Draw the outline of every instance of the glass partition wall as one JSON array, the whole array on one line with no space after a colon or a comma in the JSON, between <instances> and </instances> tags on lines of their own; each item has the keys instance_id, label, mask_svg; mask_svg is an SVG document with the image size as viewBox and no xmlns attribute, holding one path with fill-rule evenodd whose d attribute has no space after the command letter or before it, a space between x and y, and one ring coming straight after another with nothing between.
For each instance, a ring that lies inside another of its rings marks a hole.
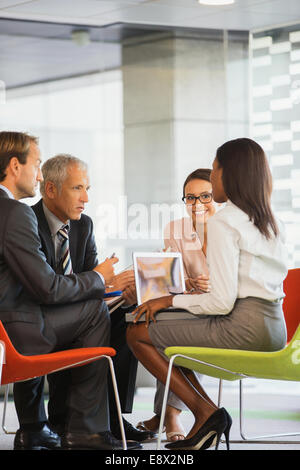
<instances>
[{"instance_id":1,"label":"glass partition wall","mask_svg":"<svg viewBox=\"0 0 300 470\"><path fill-rule=\"evenodd\" d=\"M263 147L268 155L274 181L273 205L276 215L285 222L289 254L290 267L300 267L300 243L299 239L300 231L300 25L288 26L290 27L278 28L253 34L250 36L251 66L250 70L251 76L251 134Z\"/></svg>"}]
</instances>

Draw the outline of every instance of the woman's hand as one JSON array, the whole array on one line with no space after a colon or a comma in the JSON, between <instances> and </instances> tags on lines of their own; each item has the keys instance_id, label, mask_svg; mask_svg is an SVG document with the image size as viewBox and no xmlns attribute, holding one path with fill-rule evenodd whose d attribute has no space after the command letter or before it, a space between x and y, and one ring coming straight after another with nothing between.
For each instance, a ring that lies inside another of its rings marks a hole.
<instances>
[{"instance_id":1,"label":"woman's hand","mask_svg":"<svg viewBox=\"0 0 300 470\"><path fill-rule=\"evenodd\" d=\"M156 322L155 316L158 311L172 306L172 300L174 296L170 295L171 296L166 296L155 299L150 300L141 305L131 313L136 316L132 323L136 323L143 314L145 314L145 318L146 326L148 328L150 321Z\"/></svg>"},{"instance_id":2,"label":"woman's hand","mask_svg":"<svg viewBox=\"0 0 300 470\"><path fill-rule=\"evenodd\" d=\"M200 290L206 293L211 291L211 287L209 279L209 276L202 274L204 275L199 275L199 276L193 279L189 279L189 282L195 290Z\"/></svg>"},{"instance_id":3,"label":"woman's hand","mask_svg":"<svg viewBox=\"0 0 300 470\"><path fill-rule=\"evenodd\" d=\"M122 297L125 301L125 306L129 306L137 303L137 297L135 285L130 285L123 290Z\"/></svg>"}]
</instances>

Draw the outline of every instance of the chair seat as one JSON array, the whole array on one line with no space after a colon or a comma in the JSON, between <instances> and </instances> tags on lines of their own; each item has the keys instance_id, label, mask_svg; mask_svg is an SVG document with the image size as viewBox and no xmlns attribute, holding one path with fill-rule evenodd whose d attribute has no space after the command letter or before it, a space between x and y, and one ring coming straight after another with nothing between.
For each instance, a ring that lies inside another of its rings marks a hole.
<instances>
[{"instance_id":1,"label":"chair seat","mask_svg":"<svg viewBox=\"0 0 300 470\"><path fill-rule=\"evenodd\" d=\"M189 357L178 357L174 360L174 364L194 370L206 375L231 381L241 379L241 376L232 374L220 369L216 369L208 365L197 363L188 358L196 359L225 369L244 376L268 379L300 381L300 326L299 324L294 336L288 345L282 350L271 352L249 351L213 348L187 347L169 347L165 349L165 354L169 357L179 354L184 355Z\"/></svg>"},{"instance_id":2,"label":"chair seat","mask_svg":"<svg viewBox=\"0 0 300 470\"><path fill-rule=\"evenodd\" d=\"M14 357L13 363L3 365L1 384L3 385L15 382L27 380L36 377L40 376L66 368L70 368L70 363L74 367L96 360L105 355L111 357L116 355L116 351L112 348L106 347L93 347L89 348L81 348L70 350L56 352L48 354L29 356L17 355L20 357Z\"/></svg>"},{"instance_id":3,"label":"chair seat","mask_svg":"<svg viewBox=\"0 0 300 470\"><path fill-rule=\"evenodd\" d=\"M108 347L97 347L79 348L60 351L47 354L28 356L20 354L14 347L1 321L0 322L0 339L5 346L5 356L2 371L1 385L4 385L20 381L24 381L66 368L75 367L98 359L105 355L111 357L116 355L116 351L112 348Z\"/></svg>"}]
</instances>

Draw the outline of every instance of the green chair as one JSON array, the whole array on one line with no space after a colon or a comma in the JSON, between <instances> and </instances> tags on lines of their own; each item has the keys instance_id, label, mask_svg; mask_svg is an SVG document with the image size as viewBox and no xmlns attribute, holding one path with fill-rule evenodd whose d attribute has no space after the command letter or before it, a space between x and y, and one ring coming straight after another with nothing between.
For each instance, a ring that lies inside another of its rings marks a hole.
<instances>
[{"instance_id":1,"label":"green chair","mask_svg":"<svg viewBox=\"0 0 300 470\"><path fill-rule=\"evenodd\" d=\"M290 443L290 441L277 441L263 440L269 438L296 435L300 435L300 433L279 434L267 436L256 436L249 438L245 437L242 428L242 422L243 406L241 397L242 387L242 380L248 378L268 379L284 381L300 381L300 323L292 339L284 349L273 352L262 352L211 348L193 347L169 347L165 349L165 353L170 359L162 408L157 445L157 449L160 449L161 435L165 414L171 374L173 365L179 366L196 371L202 374L228 381L240 380L240 429L242 440L238 441L230 441L233 443L281 443ZM298 441L292 441L292 443L298 443Z\"/></svg>"}]
</instances>

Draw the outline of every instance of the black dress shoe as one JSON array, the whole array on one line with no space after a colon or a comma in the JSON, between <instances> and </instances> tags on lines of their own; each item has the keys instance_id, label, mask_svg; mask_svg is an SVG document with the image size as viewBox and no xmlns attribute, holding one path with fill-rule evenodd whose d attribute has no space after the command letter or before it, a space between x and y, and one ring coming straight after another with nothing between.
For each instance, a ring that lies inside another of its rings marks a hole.
<instances>
[{"instance_id":1,"label":"black dress shoe","mask_svg":"<svg viewBox=\"0 0 300 470\"><path fill-rule=\"evenodd\" d=\"M131 440L133 440L138 442L142 442L156 437L156 433L151 431L142 431L133 426L133 425L123 418L124 432L125 430L126 439ZM111 430L113 434L117 439L121 439L121 432L120 428L119 421L115 422L113 421L111 424Z\"/></svg>"},{"instance_id":2,"label":"black dress shoe","mask_svg":"<svg viewBox=\"0 0 300 470\"><path fill-rule=\"evenodd\" d=\"M33 431L23 430L19 429L16 433L14 441L14 450L56 450L60 449L61 443L60 438L57 434L50 430L46 423L41 430L37 431Z\"/></svg>"},{"instance_id":3,"label":"black dress shoe","mask_svg":"<svg viewBox=\"0 0 300 470\"><path fill-rule=\"evenodd\" d=\"M61 445L63 450L123 450L123 446L122 441L118 440L114 437L110 431L101 432L95 434L67 433L61 437ZM142 447L140 443L132 441L127 442L127 450L137 449L141 449Z\"/></svg>"}]
</instances>

